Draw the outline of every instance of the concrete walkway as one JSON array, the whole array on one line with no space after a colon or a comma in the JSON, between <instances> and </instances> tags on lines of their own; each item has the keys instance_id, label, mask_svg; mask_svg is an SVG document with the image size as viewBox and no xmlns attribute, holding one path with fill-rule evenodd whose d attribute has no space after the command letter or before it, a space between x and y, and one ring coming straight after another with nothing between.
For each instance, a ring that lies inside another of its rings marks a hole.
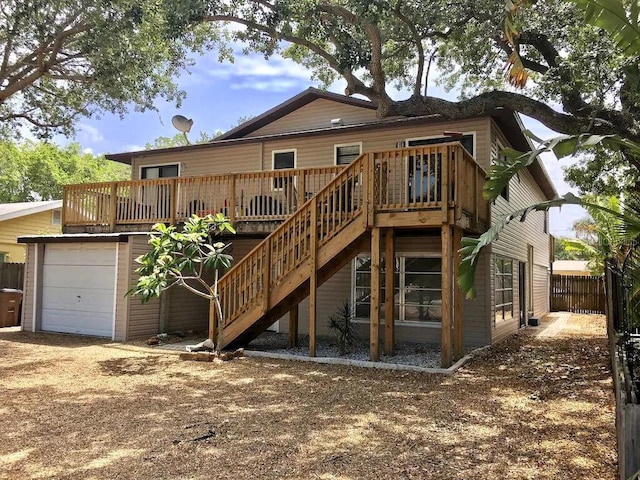
<instances>
[{"instance_id":1,"label":"concrete walkway","mask_svg":"<svg viewBox=\"0 0 640 480\"><path fill-rule=\"evenodd\" d=\"M539 327L528 327L538 331L534 334L539 338L544 338L555 337L563 332L572 314L569 312L552 312L543 318Z\"/></svg>"}]
</instances>

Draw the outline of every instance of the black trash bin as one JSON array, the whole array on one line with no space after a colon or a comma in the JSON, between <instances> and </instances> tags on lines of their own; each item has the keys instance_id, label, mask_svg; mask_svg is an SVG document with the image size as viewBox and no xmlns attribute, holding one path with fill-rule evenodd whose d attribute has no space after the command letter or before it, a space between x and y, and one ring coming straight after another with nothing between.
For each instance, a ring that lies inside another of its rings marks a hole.
<instances>
[{"instance_id":1,"label":"black trash bin","mask_svg":"<svg viewBox=\"0 0 640 480\"><path fill-rule=\"evenodd\" d=\"M19 326L20 316L20 309L23 293L21 290L2 288L0 291L0 327Z\"/></svg>"}]
</instances>

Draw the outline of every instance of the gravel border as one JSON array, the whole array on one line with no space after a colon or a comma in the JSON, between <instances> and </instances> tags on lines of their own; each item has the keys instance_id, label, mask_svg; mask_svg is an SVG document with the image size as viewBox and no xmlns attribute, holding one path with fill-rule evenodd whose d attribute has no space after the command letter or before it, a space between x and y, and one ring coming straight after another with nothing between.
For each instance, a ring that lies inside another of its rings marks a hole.
<instances>
[{"instance_id":1,"label":"gravel border","mask_svg":"<svg viewBox=\"0 0 640 480\"><path fill-rule=\"evenodd\" d=\"M382 347L379 362L370 362L370 350L368 340L358 339L355 346L344 355L341 355L336 341L333 337L323 336L318 336L316 342L316 357L309 357L309 335L299 335L299 347L288 348L288 334L281 334L273 332L265 332L251 342L244 350L249 357L255 351L257 356L265 356L272 355L277 358L291 358L297 360L304 360L317 361L321 363L337 363L341 364L374 367L391 368L396 365L417 367L421 370L425 369L450 370L441 368L441 349L439 344L396 342L396 354L391 356L384 355ZM332 362L323 361L332 358Z\"/></svg>"}]
</instances>

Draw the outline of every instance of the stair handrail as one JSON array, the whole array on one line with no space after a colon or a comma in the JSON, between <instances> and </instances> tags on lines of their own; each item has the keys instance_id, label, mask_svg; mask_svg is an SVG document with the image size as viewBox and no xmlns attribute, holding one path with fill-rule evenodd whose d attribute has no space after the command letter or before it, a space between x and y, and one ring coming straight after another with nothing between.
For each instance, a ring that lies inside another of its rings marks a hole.
<instances>
[{"instance_id":1,"label":"stair handrail","mask_svg":"<svg viewBox=\"0 0 640 480\"><path fill-rule=\"evenodd\" d=\"M262 301L263 312L268 310L269 286L277 282L296 268L310 257L311 236L318 238L318 246L326 242L354 220L364 211L365 205L375 203L370 199L369 176L369 154L362 154L312 197L259 244L222 276L217 286L223 309L223 318L219 323L219 327L227 327L245 311L259 306ZM324 209L324 219L322 225L312 224L307 228L313 210ZM285 271L277 271L281 267L290 267ZM292 262L286 255L295 257ZM273 259L273 252L280 256ZM353 196L349 197L345 192L351 192ZM337 208L338 212L328 212ZM243 298L246 294L251 298ZM277 275L272 275L274 269Z\"/></svg>"}]
</instances>

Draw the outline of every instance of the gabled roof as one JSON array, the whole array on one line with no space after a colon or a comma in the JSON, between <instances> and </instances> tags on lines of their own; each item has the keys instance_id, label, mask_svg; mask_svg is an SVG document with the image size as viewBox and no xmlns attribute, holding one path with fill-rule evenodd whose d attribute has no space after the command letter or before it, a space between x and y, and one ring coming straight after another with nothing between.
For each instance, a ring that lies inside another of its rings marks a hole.
<instances>
[{"instance_id":1,"label":"gabled roof","mask_svg":"<svg viewBox=\"0 0 640 480\"><path fill-rule=\"evenodd\" d=\"M62 200L53 200L49 201L44 201L24 202L0 204L0 221L3 221L47 211L58 209L62 207Z\"/></svg>"},{"instance_id":2,"label":"gabled roof","mask_svg":"<svg viewBox=\"0 0 640 480\"><path fill-rule=\"evenodd\" d=\"M217 137L215 141L239 138L243 137L269 124L318 99L325 99L348 105L376 110L377 106L370 101L354 98L309 87L308 89L302 92L258 116L253 118L229 131Z\"/></svg>"}]
</instances>

